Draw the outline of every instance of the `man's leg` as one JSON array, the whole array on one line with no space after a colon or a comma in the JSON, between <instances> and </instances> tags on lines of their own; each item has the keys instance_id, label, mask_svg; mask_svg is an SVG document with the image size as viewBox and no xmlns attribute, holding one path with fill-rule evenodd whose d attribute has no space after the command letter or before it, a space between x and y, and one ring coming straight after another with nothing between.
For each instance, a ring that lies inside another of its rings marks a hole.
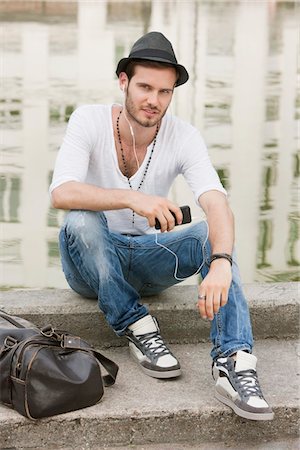
<instances>
[{"instance_id":1,"label":"man's leg","mask_svg":"<svg viewBox=\"0 0 300 450\"><path fill-rule=\"evenodd\" d=\"M98 303L108 322L119 336L126 335L131 342L135 341L139 347L134 351L135 356L140 356L142 350L143 369L148 375L160 378L169 378L181 375L180 366L176 358L172 354L160 336L157 322L148 313L147 308L139 303L140 296L137 291L126 279L130 270L132 247L130 240L126 236L110 233L108 229L106 219L103 213L84 211L72 211L68 215L60 233L60 246L63 269L67 280L71 288L81 295L92 298L98 298Z\"/></svg>"},{"instance_id":2,"label":"man's leg","mask_svg":"<svg viewBox=\"0 0 300 450\"><path fill-rule=\"evenodd\" d=\"M122 335L129 324L133 323L148 314L147 308L139 303L139 294L124 278L123 271L111 234L108 229L104 213L78 210L69 212L60 232L60 247L63 269L67 280L71 288L81 295L92 298L98 298L99 307L103 312L108 322L118 335ZM125 266L128 262L125 257L130 258L129 250L124 240L123 246L125 256L123 260Z\"/></svg>"},{"instance_id":3,"label":"man's leg","mask_svg":"<svg viewBox=\"0 0 300 450\"><path fill-rule=\"evenodd\" d=\"M227 304L219 310L212 321L210 337L213 344L211 355L214 361L217 357L224 356L233 355L239 350L244 350L251 353L253 345L253 337L248 304L244 295L242 288L241 280L235 254L233 254L232 277L232 282L229 291ZM202 272L203 279L208 272L210 266L206 265ZM208 251L211 255L210 245L208 245Z\"/></svg>"},{"instance_id":4,"label":"man's leg","mask_svg":"<svg viewBox=\"0 0 300 450\"><path fill-rule=\"evenodd\" d=\"M256 374L256 357L251 354L253 342L252 332L248 305L242 290L241 282L235 256L232 271L233 278L229 293L227 304L215 315L211 325L211 338L213 345L211 355L214 360L213 371L216 381L216 397L221 401L232 408L239 416L254 420L269 420L273 418L273 412L263 397ZM208 238L208 232L206 223L202 222L173 233L166 233L136 238L136 254L132 264L132 282L138 285L138 289L145 294L152 294L179 282L183 278L190 276L200 269L203 278L208 274L211 250Z\"/></svg>"},{"instance_id":5,"label":"man's leg","mask_svg":"<svg viewBox=\"0 0 300 450\"><path fill-rule=\"evenodd\" d=\"M232 282L229 292L227 304L219 310L212 321L211 332L211 339L213 343L213 348L211 354L213 361L213 376L216 381L215 395L217 399L233 409L236 414L247 419L256 420L272 420L274 416L273 411L266 401L262 393L257 376L256 368L257 358L251 354L253 343L252 329L250 319L249 309L242 288L239 271L236 260L236 254L233 255L232 278ZM203 278L207 274L208 268L206 267L202 272Z\"/></svg>"},{"instance_id":6,"label":"man's leg","mask_svg":"<svg viewBox=\"0 0 300 450\"><path fill-rule=\"evenodd\" d=\"M206 223L202 223L201 225L172 233L160 233L127 238L132 250L130 269L127 275L128 280L141 295L154 295L190 276L196 272L203 263L204 241L208 233ZM126 335L130 341L129 345L132 354L139 363L143 371L148 375L163 378L180 375L180 367L174 356L166 346L161 337L156 319L149 316L135 323L126 331ZM171 360L174 364L171 371ZM165 364L170 370L165 370Z\"/></svg>"}]
</instances>

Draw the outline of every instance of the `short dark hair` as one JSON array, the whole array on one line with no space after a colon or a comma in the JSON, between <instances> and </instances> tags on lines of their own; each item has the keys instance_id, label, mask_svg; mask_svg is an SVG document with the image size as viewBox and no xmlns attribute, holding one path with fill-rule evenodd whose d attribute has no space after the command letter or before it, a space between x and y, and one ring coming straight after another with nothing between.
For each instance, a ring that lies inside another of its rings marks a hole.
<instances>
[{"instance_id":1,"label":"short dark hair","mask_svg":"<svg viewBox=\"0 0 300 450\"><path fill-rule=\"evenodd\" d=\"M174 65L167 63L148 60L140 59L133 59L128 62L128 63L125 69L125 72L127 76L129 81L131 80L135 73L135 67L139 65L140 66L154 68L172 68L175 70L176 74L176 81L177 81L179 77L179 73L177 69Z\"/></svg>"}]
</instances>

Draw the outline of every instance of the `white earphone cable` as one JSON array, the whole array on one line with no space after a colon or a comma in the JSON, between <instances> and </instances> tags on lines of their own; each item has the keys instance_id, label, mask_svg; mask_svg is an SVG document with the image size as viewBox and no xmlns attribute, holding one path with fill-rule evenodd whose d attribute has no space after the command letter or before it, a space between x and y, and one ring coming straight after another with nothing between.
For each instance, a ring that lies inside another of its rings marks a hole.
<instances>
[{"instance_id":1,"label":"white earphone cable","mask_svg":"<svg viewBox=\"0 0 300 450\"><path fill-rule=\"evenodd\" d=\"M189 277L180 278L177 276L178 272L179 265L179 261L178 257L175 252L174 252L167 247L162 244L158 242L158 237L159 233L156 233L155 238L155 243L159 246L163 248L170 253L175 257L175 266L174 273L173 275L175 279L179 281L183 281L191 276L197 275L201 270L203 266L205 261L204 258L201 264L194 274L187 276ZM208 224L206 220L202 221L205 222L207 227L207 231L205 239L202 245L202 254L205 255L204 248L208 239L209 233L209 228Z\"/></svg>"},{"instance_id":2,"label":"white earphone cable","mask_svg":"<svg viewBox=\"0 0 300 450\"><path fill-rule=\"evenodd\" d=\"M130 131L130 133L132 137L133 145L133 149L134 155L137 165L138 169L140 168L140 164L137 156L136 149L136 145L134 132L131 124L128 118L126 113L125 102L125 87L123 90L124 95L123 102L123 108L125 120L127 121Z\"/></svg>"}]
</instances>

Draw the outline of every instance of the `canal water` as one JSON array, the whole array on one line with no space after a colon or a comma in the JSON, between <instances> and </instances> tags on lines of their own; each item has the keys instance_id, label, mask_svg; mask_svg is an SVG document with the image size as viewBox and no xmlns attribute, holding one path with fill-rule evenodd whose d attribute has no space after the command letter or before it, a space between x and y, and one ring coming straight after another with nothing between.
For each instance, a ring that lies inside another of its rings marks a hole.
<instances>
[{"instance_id":1,"label":"canal water","mask_svg":"<svg viewBox=\"0 0 300 450\"><path fill-rule=\"evenodd\" d=\"M22 2L10 0L0 3L1 90L0 99L1 155L0 184L0 224L1 230L0 287L67 287L60 266L57 237L64 213L51 208L48 191L58 149L62 141L68 119L75 108L82 104L121 102L121 94L114 74L117 61L128 53L134 41L147 31L162 31L173 43L179 62L186 66L190 74L189 82L175 91L171 112L199 128L207 144L211 158L227 191L236 222L236 244L242 277L245 283L257 281L294 281L299 279L300 250L299 239L299 133L300 100L297 55L299 51L299 3L274 1L196 1L191 0L139 1L88 1L70 2L48 1ZM195 221L203 217L183 179L178 178L169 195L178 204L190 204Z\"/></svg>"}]
</instances>

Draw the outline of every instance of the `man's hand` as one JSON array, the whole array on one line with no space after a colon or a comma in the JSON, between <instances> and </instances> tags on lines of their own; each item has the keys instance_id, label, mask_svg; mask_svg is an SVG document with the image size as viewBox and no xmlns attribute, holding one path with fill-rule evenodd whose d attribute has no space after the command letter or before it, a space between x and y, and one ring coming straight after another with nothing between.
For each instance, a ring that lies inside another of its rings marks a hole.
<instances>
[{"instance_id":1,"label":"man's hand","mask_svg":"<svg viewBox=\"0 0 300 450\"><path fill-rule=\"evenodd\" d=\"M230 262L225 259L219 259L212 262L209 272L200 285L198 289L198 305L201 317L205 319L213 320L215 314L217 314L221 306L223 306L227 303L229 290L232 279L232 272Z\"/></svg>"},{"instance_id":2,"label":"man's hand","mask_svg":"<svg viewBox=\"0 0 300 450\"><path fill-rule=\"evenodd\" d=\"M199 196L199 202L206 215L209 228L209 238L212 254L223 253L232 254L234 238L234 219L225 195L217 191L209 191ZM198 305L201 316L208 319L213 320L215 314L217 314L221 306L226 305L228 298L228 294L232 279L231 263L226 259L216 259L211 263L209 272L202 282L199 286L199 300Z\"/></svg>"},{"instance_id":3,"label":"man's hand","mask_svg":"<svg viewBox=\"0 0 300 450\"><path fill-rule=\"evenodd\" d=\"M129 204L130 208L139 215L148 219L149 225L151 227L155 226L156 217L160 223L161 227L161 232L167 231L171 231L175 225L175 221L174 217L171 213L171 211L175 214L176 218L178 224L181 224L183 218L182 213L179 207L169 200L165 198L157 196L148 195L141 192L131 191L131 194Z\"/></svg>"}]
</instances>

